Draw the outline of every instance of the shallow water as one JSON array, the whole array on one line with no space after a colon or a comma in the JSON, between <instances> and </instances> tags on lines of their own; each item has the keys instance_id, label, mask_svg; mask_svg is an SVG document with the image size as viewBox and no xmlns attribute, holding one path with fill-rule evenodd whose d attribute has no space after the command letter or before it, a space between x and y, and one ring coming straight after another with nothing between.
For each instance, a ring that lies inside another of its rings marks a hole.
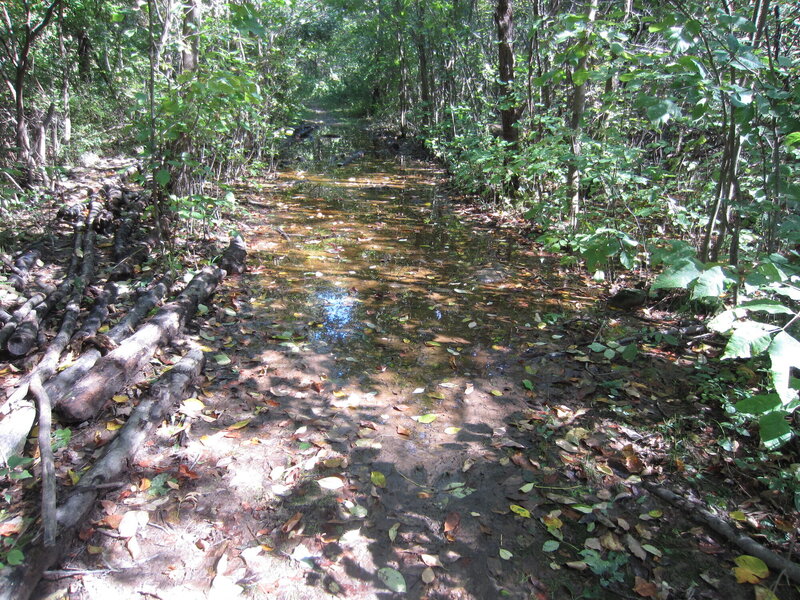
<instances>
[{"instance_id":1,"label":"shallow water","mask_svg":"<svg viewBox=\"0 0 800 600\"><path fill-rule=\"evenodd\" d=\"M453 397L450 385L463 391L474 378L487 382L519 363L519 352L536 344L539 333L561 308L560 294L543 283L552 260L517 245L514 236L473 226L459 218L443 187L444 173L434 163L388 156L380 149L374 150L364 132L336 125L323 127L318 136L340 132L339 138L319 137L304 144L307 158L266 186L257 203L268 208L270 224L263 227L259 243L251 255L254 266L248 280L252 306L258 310L272 340L299 356L327 357L325 378L343 386L356 384L365 392L382 393L388 384L393 394L428 410ZM365 147L365 156L344 168L336 167L336 160ZM303 145L298 144L291 155L302 156Z\"/></svg>"}]
</instances>

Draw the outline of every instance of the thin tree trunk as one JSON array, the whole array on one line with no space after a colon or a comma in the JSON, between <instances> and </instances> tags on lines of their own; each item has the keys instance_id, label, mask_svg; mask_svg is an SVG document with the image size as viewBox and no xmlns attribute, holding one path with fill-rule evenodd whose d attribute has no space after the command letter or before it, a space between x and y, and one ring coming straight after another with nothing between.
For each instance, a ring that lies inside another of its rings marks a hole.
<instances>
[{"instance_id":1,"label":"thin tree trunk","mask_svg":"<svg viewBox=\"0 0 800 600\"><path fill-rule=\"evenodd\" d=\"M588 66L590 37L588 30L595 21L598 4L598 0L591 0L587 16L588 23L587 30L583 35L581 43L584 51L572 76L574 78L576 73L581 73L581 81L577 84L573 81L569 127L572 131L570 138L571 154L567 169L567 182L569 198L569 224L575 230L578 225L578 220L582 207L582 201L580 185L581 173L579 164L582 151L582 122L585 112L587 83L588 79L584 74Z\"/></svg>"}]
</instances>

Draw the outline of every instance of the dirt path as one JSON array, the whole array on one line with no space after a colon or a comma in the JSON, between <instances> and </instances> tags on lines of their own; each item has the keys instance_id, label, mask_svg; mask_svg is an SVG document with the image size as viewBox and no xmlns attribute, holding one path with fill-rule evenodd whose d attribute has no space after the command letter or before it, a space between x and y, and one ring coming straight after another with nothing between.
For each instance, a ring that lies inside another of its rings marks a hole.
<instances>
[{"instance_id":1,"label":"dirt path","mask_svg":"<svg viewBox=\"0 0 800 600\"><path fill-rule=\"evenodd\" d=\"M253 182L236 195L251 202L237 226L250 245L249 272L228 281L193 336L210 351L206 379L140 455L129 486L108 496L65 568L83 568L83 577L67 579L77 597L124 598L381 598L744 598L753 593L731 579L729 552L700 529L646 493L638 482L667 468L664 438L637 433L630 420L658 420L686 409L685 369L665 359L649 359L633 369L593 358L587 348L602 326L625 328L624 318L605 321L594 312L596 303L549 258L517 243L511 231L482 229L458 217L442 189L443 175L426 162L393 159L369 140L344 134L316 138L304 150L318 160L312 168L288 170L278 181ZM120 518L134 511L141 523L132 538L117 535ZM366 155L342 169L335 164L363 147ZM63 581L43 584L42 593L65 588Z\"/></svg>"}]
</instances>

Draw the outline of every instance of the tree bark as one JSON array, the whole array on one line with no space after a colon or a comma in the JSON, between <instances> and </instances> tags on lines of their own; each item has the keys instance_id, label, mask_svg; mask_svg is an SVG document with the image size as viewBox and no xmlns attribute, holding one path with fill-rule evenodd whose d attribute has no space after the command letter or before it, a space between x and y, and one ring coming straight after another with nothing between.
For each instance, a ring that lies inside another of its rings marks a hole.
<instances>
[{"instance_id":1,"label":"tree bark","mask_svg":"<svg viewBox=\"0 0 800 600\"><path fill-rule=\"evenodd\" d=\"M583 77L583 72L587 69L589 56L589 46L590 40L589 31L596 18L598 0L590 0L587 16L587 28L582 37L583 55L579 58L577 66L571 77L574 77L576 72L581 72L583 78L580 83L573 82L570 116L568 125L572 132L570 137L571 151L571 157L567 166L567 186L569 197L569 223L571 228L575 229L578 225L578 218L582 208L582 199L580 185L581 174L580 169L580 159L582 151L582 121L585 113L587 84L588 78Z\"/></svg>"},{"instance_id":2,"label":"tree bark","mask_svg":"<svg viewBox=\"0 0 800 600\"><path fill-rule=\"evenodd\" d=\"M221 280L224 272L219 268L206 267L196 275L181 295L173 302L164 307L148 322L116 348L96 362L92 368L65 397L58 402L56 409L65 421L76 422L92 418L114 394L135 380L160 346L175 338L183 326L196 313L198 303L206 300L214 291Z\"/></svg>"},{"instance_id":3,"label":"tree bark","mask_svg":"<svg viewBox=\"0 0 800 600\"><path fill-rule=\"evenodd\" d=\"M498 67L500 83L500 100L501 106L500 113L503 139L514 146L518 140L520 134L516 125L520 113L512 100L514 73L514 64L513 41L514 36L512 0L497 0L494 16L494 20L497 28L498 46Z\"/></svg>"}]
</instances>

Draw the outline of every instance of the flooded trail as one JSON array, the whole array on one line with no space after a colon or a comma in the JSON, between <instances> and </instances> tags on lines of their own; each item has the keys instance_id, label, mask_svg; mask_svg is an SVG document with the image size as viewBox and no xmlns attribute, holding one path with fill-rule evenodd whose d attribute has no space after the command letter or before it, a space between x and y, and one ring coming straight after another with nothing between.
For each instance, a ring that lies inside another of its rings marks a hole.
<instances>
[{"instance_id":1,"label":"flooded trail","mask_svg":"<svg viewBox=\"0 0 800 600\"><path fill-rule=\"evenodd\" d=\"M585 284L514 235L514 227L483 226L448 201L444 175L434 164L394 155L364 132L326 120L313 139L286 150L293 158L276 179L253 179L233 190L242 208L235 226L249 244L248 271L228 279L188 333L210 357L197 396L186 399L133 466L133 480L117 501L153 524L131 541L110 539L77 565L83 568L114 565L83 580L84 588L98 597L312 599L338 597L354 600L403 598L452 600L632 597L631 590L672 589L692 589L687 570L711 576L720 559L697 551L693 537L673 536L673 526L689 532L691 524L640 490L646 460L663 461L665 442L656 429L644 436L635 429L643 418L659 424L667 411L684 411L686 371L658 356L634 363L620 359L621 348L595 344L602 332L621 336L641 325L601 315ZM719 597L743 598L741 590L722 581ZM97 519L99 527L114 515Z\"/></svg>"},{"instance_id":2,"label":"flooded trail","mask_svg":"<svg viewBox=\"0 0 800 600\"><path fill-rule=\"evenodd\" d=\"M269 569L276 577L259 585L276 597L311 597L311 591L278 573L300 569L303 581L319 579L316 591L370 599L404 587L412 598L459 598L528 597L537 587L525 574L536 566L528 559L523 570L503 558L524 539L524 546L540 545L544 535L538 526L522 526L499 490L515 494L524 482L517 464L528 463L516 449L525 447L507 430L514 419L523 421L532 409L531 379L536 372L539 399L547 398L549 388L582 381L579 368L534 369L521 355L533 349L543 355L563 346L547 326L564 317L557 277L549 260L492 231L480 231L458 218L442 187L443 173L429 162L366 156L343 169L317 147L315 167L287 172L256 196L245 234L251 242L250 268L234 290L230 326L238 356L226 351L236 367L223 366L213 387L241 393L246 411L228 417L241 423L257 404L258 417L240 432L243 440L257 438L259 452L234 450L230 483L235 495L252 497L269 515L269 525L253 524L286 559L266 552L262 561L283 561Z\"/></svg>"}]
</instances>

